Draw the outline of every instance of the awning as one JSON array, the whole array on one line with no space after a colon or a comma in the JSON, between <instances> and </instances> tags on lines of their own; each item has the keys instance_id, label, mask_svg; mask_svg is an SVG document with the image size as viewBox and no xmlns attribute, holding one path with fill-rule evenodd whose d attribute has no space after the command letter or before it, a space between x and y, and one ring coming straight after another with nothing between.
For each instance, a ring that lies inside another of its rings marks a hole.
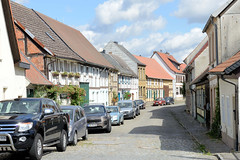
<instances>
[{"instance_id":1,"label":"awning","mask_svg":"<svg viewBox=\"0 0 240 160\"><path fill-rule=\"evenodd\" d=\"M223 74L221 75L226 74L230 74L235 70L240 67L240 52L239 52L227 60L217 66L209 71L209 74L218 75Z\"/></svg>"}]
</instances>

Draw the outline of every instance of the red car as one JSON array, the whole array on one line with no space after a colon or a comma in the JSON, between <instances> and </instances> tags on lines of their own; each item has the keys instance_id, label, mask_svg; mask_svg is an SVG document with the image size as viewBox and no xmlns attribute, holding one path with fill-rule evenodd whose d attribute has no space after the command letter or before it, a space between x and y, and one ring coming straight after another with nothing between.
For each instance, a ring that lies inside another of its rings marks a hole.
<instances>
[{"instance_id":1,"label":"red car","mask_svg":"<svg viewBox=\"0 0 240 160\"><path fill-rule=\"evenodd\" d=\"M166 105L166 102L164 98L158 98L154 101L153 106L157 106L156 105L158 106L159 105L163 106L161 105Z\"/></svg>"}]
</instances>

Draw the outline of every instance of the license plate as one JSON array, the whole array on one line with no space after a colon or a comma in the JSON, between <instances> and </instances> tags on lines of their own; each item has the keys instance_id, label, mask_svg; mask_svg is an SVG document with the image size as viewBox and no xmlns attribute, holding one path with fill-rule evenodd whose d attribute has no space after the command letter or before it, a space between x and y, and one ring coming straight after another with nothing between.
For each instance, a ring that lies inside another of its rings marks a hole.
<instances>
[{"instance_id":1,"label":"license plate","mask_svg":"<svg viewBox=\"0 0 240 160\"><path fill-rule=\"evenodd\" d=\"M5 136L0 136L0 141L7 141L7 137Z\"/></svg>"},{"instance_id":2,"label":"license plate","mask_svg":"<svg viewBox=\"0 0 240 160\"><path fill-rule=\"evenodd\" d=\"M92 124L88 124L88 127L97 127L97 124L95 123L90 123Z\"/></svg>"}]
</instances>

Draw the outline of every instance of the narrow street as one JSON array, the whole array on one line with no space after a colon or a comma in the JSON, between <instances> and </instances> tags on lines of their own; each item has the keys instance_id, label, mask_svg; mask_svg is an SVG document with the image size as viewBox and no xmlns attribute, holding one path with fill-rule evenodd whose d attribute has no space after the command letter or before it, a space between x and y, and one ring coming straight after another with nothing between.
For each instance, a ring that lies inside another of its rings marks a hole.
<instances>
[{"instance_id":1,"label":"narrow street","mask_svg":"<svg viewBox=\"0 0 240 160\"><path fill-rule=\"evenodd\" d=\"M161 159L165 160L181 159L185 160L194 159L218 159L214 156L208 155L201 153L198 147L186 130L182 127L174 117L171 110L177 109L178 105L173 105L171 106L147 106L145 110L141 110L141 115L133 120L125 120L124 125L112 127L112 132L109 134L102 132L90 132L88 141L79 141L77 146L68 146L67 151L62 153L56 151L55 148L45 148L44 153L43 160L69 160L88 159L93 160L97 159L101 160L112 159L117 159L121 160L126 159L137 159L135 160L144 159L148 160ZM8 159L14 159L15 156L9 155Z\"/></svg>"}]
</instances>

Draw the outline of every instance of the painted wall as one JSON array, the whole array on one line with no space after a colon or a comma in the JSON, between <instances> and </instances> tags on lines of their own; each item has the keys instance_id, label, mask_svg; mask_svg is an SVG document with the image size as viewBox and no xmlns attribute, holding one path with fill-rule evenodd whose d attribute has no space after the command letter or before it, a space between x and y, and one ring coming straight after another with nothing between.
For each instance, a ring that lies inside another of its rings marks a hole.
<instances>
[{"instance_id":1,"label":"painted wall","mask_svg":"<svg viewBox=\"0 0 240 160\"><path fill-rule=\"evenodd\" d=\"M236 3L227 10L221 17L221 25L220 23L221 31L221 47L220 45L222 52L222 58L219 63L223 62L235 54L239 51L240 51L240 29L240 1L236 1Z\"/></svg>"},{"instance_id":2,"label":"painted wall","mask_svg":"<svg viewBox=\"0 0 240 160\"><path fill-rule=\"evenodd\" d=\"M221 129L223 133L222 136L222 140L231 147L234 148L235 131L235 127L234 114L233 110L235 110L235 88L233 85L226 82L221 79L219 80L220 90L220 102L221 120L221 124L222 128ZM230 81L235 83L236 84L238 83L237 79L232 79L228 81Z\"/></svg>"},{"instance_id":3,"label":"painted wall","mask_svg":"<svg viewBox=\"0 0 240 160\"><path fill-rule=\"evenodd\" d=\"M161 65L164 69L165 70L174 78L173 81L173 96L175 99L176 95L176 75L165 63L159 56L158 54L155 54L151 57L154 59Z\"/></svg>"},{"instance_id":4,"label":"painted wall","mask_svg":"<svg viewBox=\"0 0 240 160\"><path fill-rule=\"evenodd\" d=\"M25 70L20 68L16 66L14 66L12 53L11 52L10 43L8 37L5 21L3 14L2 5L2 3L0 3L0 75L1 73L0 80L0 100L7 99L9 99L21 97L26 97L26 87Z\"/></svg>"}]
</instances>

